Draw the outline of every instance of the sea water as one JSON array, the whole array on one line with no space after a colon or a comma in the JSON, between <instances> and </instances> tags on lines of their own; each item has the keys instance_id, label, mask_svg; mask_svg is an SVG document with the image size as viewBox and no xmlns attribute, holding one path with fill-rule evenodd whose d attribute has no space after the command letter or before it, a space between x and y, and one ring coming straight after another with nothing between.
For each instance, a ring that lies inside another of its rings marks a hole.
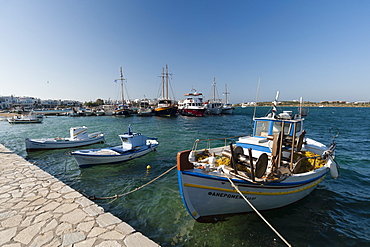
<instances>
[{"instance_id":1,"label":"sea water","mask_svg":"<svg viewBox=\"0 0 370 247\"><path fill-rule=\"evenodd\" d=\"M108 116L92 117L68 117L64 116L46 117L42 124L29 124L11 125L4 121L0 122L0 141L8 148L87 196L106 197L123 194L145 184L176 165L176 155L178 151L191 149L196 139L225 137L251 133L252 118L254 108L237 108L234 115L228 115L201 117L186 117L180 116L171 118L134 116L125 118ZM328 145L332 142L332 136L329 131L331 127L337 127L341 133L337 136L336 160L340 167L340 176L336 181L328 175L310 195L298 202L283 208L262 212L267 221L293 246L370 246L370 161L369 157L370 137L370 116L368 108L331 108L310 108L304 126L307 131L307 136ZM285 246L279 238L255 213L218 217L211 223L198 223L187 213L180 196L177 181L177 170L173 169L161 178L134 193L114 199L95 201L101 206L162 246ZM157 151L124 163L80 168L69 154L72 149L30 152L26 152L24 138L69 137L69 127L87 126L89 133L101 131L106 134L106 144L95 144L85 148L98 148L119 145L120 141L117 135L125 133L130 123L134 132L139 132L150 137L157 137L160 144ZM269 108L257 108L256 116L264 116ZM296 110L291 107L283 110ZM152 169L146 169L149 164Z\"/></svg>"}]
</instances>

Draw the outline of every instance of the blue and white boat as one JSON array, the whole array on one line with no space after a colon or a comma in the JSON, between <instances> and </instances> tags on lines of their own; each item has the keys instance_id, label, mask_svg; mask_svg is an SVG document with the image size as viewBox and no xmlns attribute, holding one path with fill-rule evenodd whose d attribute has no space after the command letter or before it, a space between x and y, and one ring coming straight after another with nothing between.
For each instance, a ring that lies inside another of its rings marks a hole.
<instances>
[{"instance_id":1,"label":"blue and white boat","mask_svg":"<svg viewBox=\"0 0 370 247\"><path fill-rule=\"evenodd\" d=\"M304 118L298 114L294 116L290 110L278 114L276 106L278 93L271 113L265 117L254 118L254 128L252 136L240 136L223 140L224 145L220 145L212 148L212 143L221 142L215 139L196 140L192 150L180 151L177 156L178 180L181 197L188 212L194 219L201 221L211 216L250 212L257 210L267 210L282 207L293 203L310 194L329 172L333 178L338 178L338 167L334 160L335 138L338 134L333 132L333 141L329 148L323 144L306 137L303 127ZM226 140L237 140L234 144L226 145ZM201 149L201 144L204 140L206 149Z\"/></svg>"},{"instance_id":2,"label":"blue and white boat","mask_svg":"<svg viewBox=\"0 0 370 247\"><path fill-rule=\"evenodd\" d=\"M100 132L93 133L88 135L87 127L84 126L80 127L74 127L70 128L70 138L55 137L57 138L50 138L32 139L26 138L25 141L27 151L37 150L52 149L73 148L97 143L101 143L105 142L104 133Z\"/></svg>"},{"instance_id":3,"label":"blue and white boat","mask_svg":"<svg viewBox=\"0 0 370 247\"><path fill-rule=\"evenodd\" d=\"M131 126L129 126L128 133L119 136L121 140L122 144L119 146L105 148L99 149L92 149L80 150L71 152L71 154L74 158L80 167L105 164L118 163L133 159L144 155L150 152L155 151L159 144L156 138L150 138L140 133L133 133L131 130Z\"/></svg>"}]
</instances>

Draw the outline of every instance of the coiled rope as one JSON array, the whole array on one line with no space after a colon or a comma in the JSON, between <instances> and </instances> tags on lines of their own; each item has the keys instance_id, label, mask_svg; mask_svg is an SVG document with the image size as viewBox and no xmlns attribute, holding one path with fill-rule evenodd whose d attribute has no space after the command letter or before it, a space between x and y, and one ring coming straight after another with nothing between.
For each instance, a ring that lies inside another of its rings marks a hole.
<instances>
[{"instance_id":1,"label":"coiled rope","mask_svg":"<svg viewBox=\"0 0 370 247\"><path fill-rule=\"evenodd\" d=\"M83 195L89 199L94 200L102 200L113 199L113 200L106 204L112 203L112 202L120 197L125 196L139 190L152 183L172 170L178 166L176 165L175 165L163 173L152 180L143 185L132 190L128 192L126 192L122 194L106 197L101 197L91 196Z\"/></svg>"},{"instance_id":2,"label":"coiled rope","mask_svg":"<svg viewBox=\"0 0 370 247\"><path fill-rule=\"evenodd\" d=\"M291 246L279 233L259 212L252 204L242 193L238 188L232 181L227 175L227 177L228 179L233 188L238 192L249 205L257 214L270 228L274 231L287 246L291 247Z\"/></svg>"}]
</instances>

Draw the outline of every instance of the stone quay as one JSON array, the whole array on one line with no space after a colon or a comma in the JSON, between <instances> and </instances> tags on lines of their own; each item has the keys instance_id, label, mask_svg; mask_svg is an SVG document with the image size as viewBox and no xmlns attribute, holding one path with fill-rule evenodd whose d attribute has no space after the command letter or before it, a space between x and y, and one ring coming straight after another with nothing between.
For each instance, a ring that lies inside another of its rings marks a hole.
<instances>
[{"instance_id":1,"label":"stone quay","mask_svg":"<svg viewBox=\"0 0 370 247\"><path fill-rule=\"evenodd\" d=\"M101 246L122 246L133 247L146 246L150 247L160 246L129 225L102 208L73 189L46 172L22 158L0 144L0 246L4 247L43 246L71 246L76 247Z\"/></svg>"}]
</instances>

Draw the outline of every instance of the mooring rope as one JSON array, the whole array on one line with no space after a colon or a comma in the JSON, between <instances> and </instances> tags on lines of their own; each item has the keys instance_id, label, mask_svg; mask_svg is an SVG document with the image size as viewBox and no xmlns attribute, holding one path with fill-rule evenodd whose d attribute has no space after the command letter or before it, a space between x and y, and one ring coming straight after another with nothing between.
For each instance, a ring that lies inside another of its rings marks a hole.
<instances>
[{"instance_id":1,"label":"mooring rope","mask_svg":"<svg viewBox=\"0 0 370 247\"><path fill-rule=\"evenodd\" d=\"M124 196L125 196L139 190L152 183L172 170L178 166L176 165L175 165L163 173L152 180L143 185L132 190L128 192L121 194L112 196L104 197L88 196L84 195L89 199L94 200L100 200L113 199L113 200L106 204L108 204L112 202L118 198Z\"/></svg>"},{"instance_id":2,"label":"mooring rope","mask_svg":"<svg viewBox=\"0 0 370 247\"><path fill-rule=\"evenodd\" d=\"M259 212L252 204L242 193L238 188L232 181L228 176L227 177L230 182L230 183L234 189L238 192L249 205L257 214L270 228L274 231L287 246L291 247L291 246L279 233Z\"/></svg>"}]
</instances>

